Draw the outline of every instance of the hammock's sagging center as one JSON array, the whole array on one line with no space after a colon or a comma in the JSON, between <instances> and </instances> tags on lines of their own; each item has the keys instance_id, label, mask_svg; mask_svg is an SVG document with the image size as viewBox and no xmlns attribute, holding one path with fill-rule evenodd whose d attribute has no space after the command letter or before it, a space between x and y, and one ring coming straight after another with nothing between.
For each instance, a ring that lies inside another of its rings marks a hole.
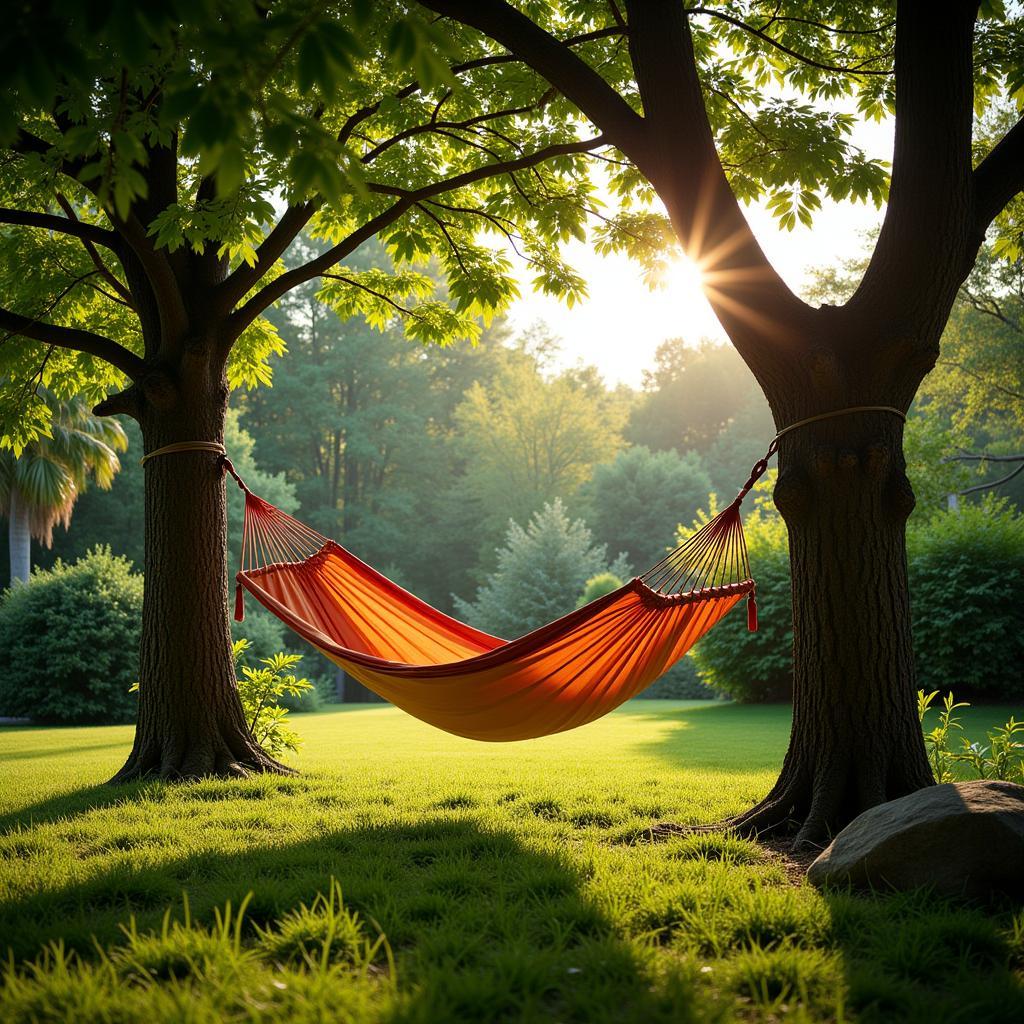
<instances>
[{"instance_id":1,"label":"hammock's sagging center","mask_svg":"<svg viewBox=\"0 0 1024 1024\"><path fill-rule=\"evenodd\" d=\"M516 640L504 641L456 620L411 595L345 549L247 491L241 570L237 575L236 618L241 618L243 588L307 641L373 691L422 720L455 734L482 740L513 740L537 737L573 728L601 717L654 682L739 601L748 598L750 628L756 628L756 606L739 513L739 498L649 571L618 590Z\"/></svg>"}]
</instances>

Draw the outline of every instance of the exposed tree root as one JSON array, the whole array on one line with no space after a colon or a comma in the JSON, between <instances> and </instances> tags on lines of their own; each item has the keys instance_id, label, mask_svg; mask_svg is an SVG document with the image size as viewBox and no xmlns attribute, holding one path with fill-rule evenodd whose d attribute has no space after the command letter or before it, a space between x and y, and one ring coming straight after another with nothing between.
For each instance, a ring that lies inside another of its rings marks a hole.
<instances>
[{"instance_id":1,"label":"exposed tree root","mask_svg":"<svg viewBox=\"0 0 1024 1024\"><path fill-rule=\"evenodd\" d=\"M229 778L244 778L258 774L273 774L292 777L299 773L268 756L251 737L240 737L230 744L224 739L183 744L168 740L137 741L125 765L110 779L110 784L123 784L148 779L159 779L169 781L188 781L206 777Z\"/></svg>"},{"instance_id":2,"label":"exposed tree root","mask_svg":"<svg viewBox=\"0 0 1024 1024\"><path fill-rule=\"evenodd\" d=\"M651 838L655 841L673 836L705 832L727 832L764 843L787 844L790 855L802 857L815 855L825 848L838 833L863 811L931 784L931 774L915 773L913 760L909 768L898 760L886 766L874 765L875 770L853 770L855 760L851 758L849 771L837 772L818 764L815 771L794 767L788 756L780 777L766 797L744 812L723 821L701 826L682 826L672 823L660 823L651 829Z\"/></svg>"}]
</instances>

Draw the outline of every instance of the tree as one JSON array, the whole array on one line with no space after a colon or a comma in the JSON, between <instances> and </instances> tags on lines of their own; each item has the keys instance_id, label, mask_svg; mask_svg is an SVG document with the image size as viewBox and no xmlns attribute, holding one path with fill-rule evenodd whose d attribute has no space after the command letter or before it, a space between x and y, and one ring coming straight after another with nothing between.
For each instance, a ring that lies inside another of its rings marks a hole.
<instances>
[{"instance_id":1,"label":"tree","mask_svg":"<svg viewBox=\"0 0 1024 1024\"><path fill-rule=\"evenodd\" d=\"M573 610L586 583L594 577L608 574L619 579L630 576L630 569L622 553L609 564L606 546L594 544L590 531L582 520L570 520L561 501L556 498L533 515L525 529L513 521L509 522L505 545L497 553L497 569L479 589L473 603L456 599L456 611L459 616L479 628L497 635L512 638L522 635Z\"/></svg>"},{"instance_id":2,"label":"tree","mask_svg":"<svg viewBox=\"0 0 1024 1024\"><path fill-rule=\"evenodd\" d=\"M764 401L753 378L734 348L705 339L696 347L677 338L660 343L656 352L654 369L643 373L643 395L632 412L626 435L627 439L655 450L695 450L705 454L736 417L751 406L764 408ZM762 454L765 442L762 436L755 458ZM733 471L739 474L749 467L734 466Z\"/></svg>"},{"instance_id":3,"label":"tree","mask_svg":"<svg viewBox=\"0 0 1024 1024\"><path fill-rule=\"evenodd\" d=\"M398 325L381 333L370 328L360 316L343 321L316 296L316 286L307 283L287 296L269 318L288 340L290 352L273 360L288 371L272 391L256 391L244 398L246 420L259 432L262 448L275 467L290 474L309 524L326 533L340 528L346 544L366 558L379 557L380 551L358 542L359 528L373 527L380 511L379 498L385 479L393 473L396 446L426 428L420 410L414 407L414 397L429 389L428 354L407 340ZM345 265L354 269L391 269L381 246L365 246ZM299 266L326 248L301 239L290 251L285 265Z\"/></svg>"},{"instance_id":4,"label":"tree","mask_svg":"<svg viewBox=\"0 0 1024 1024\"><path fill-rule=\"evenodd\" d=\"M609 393L591 369L571 369L553 376L545 376L535 356L522 349L508 351L504 366L489 386L473 383L455 413L459 445L465 461L464 491L482 508L482 537L491 539L510 518L525 522L546 503L571 499L592 474L595 466L612 459L620 446L624 407Z\"/></svg>"},{"instance_id":5,"label":"tree","mask_svg":"<svg viewBox=\"0 0 1024 1024\"><path fill-rule=\"evenodd\" d=\"M93 547L108 545L115 555L126 556L133 564L142 565L144 557L144 539L140 528L144 518L144 469L139 464L143 446L138 426L130 417L106 422L121 423L127 442L128 455L109 490L89 490L80 497L76 510L76 530L55 537L52 547L39 561L49 568L58 557L67 563L81 558ZM294 487L280 473L270 473L256 460L254 438L241 425L238 410L228 410L224 426L224 440L236 469L254 491L279 508L293 514L299 509ZM233 573L239 564L244 507L243 495L236 487L228 491L228 534L227 565Z\"/></svg>"},{"instance_id":6,"label":"tree","mask_svg":"<svg viewBox=\"0 0 1024 1024\"><path fill-rule=\"evenodd\" d=\"M986 247L961 292L943 339L942 355L922 386L921 395L930 410L948 422L955 433L974 442L944 452L946 459L986 471L986 479L961 488L960 493L968 494L1011 486L1024 474L1024 257L1008 260L998 258L990 247Z\"/></svg>"},{"instance_id":7,"label":"tree","mask_svg":"<svg viewBox=\"0 0 1024 1024\"><path fill-rule=\"evenodd\" d=\"M49 433L36 438L17 455L0 449L0 512L9 518L10 582L28 581L31 570L31 541L33 537L48 547L52 547L54 527L59 523L68 529L77 498L85 491L91 478L100 489L109 489L121 465L116 452L127 450L127 438L118 421L94 416L80 395L61 401L52 391L39 387L38 399L45 404L50 417Z\"/></svg>"},{"instance_id":8,"label":"tree","mask_svg":"<svg viewBox=\"0 0 1024 1024\"><path fill-rule=\"evenodd\" d=\"M699 508L707 502L711 481L699 457L694 451L682 457L673 450L653 453L642 445L621 451L613 462L597 466L590 481L584 487L585 518L598 541L606 544L610 550L623 550L633 565L641 572L659 561L672 546L677 524L692 521Z\"/></svg>"},{"instance_id":9,"label":"tree","mask_svg":"<svg viewBox=\"0 0 1024 1024\"><path fill-rule=\"evenodd\" d=\"M678 0L514 6L501 0L424 0L426 7L478 30L495 49L526 62L623 153L627 165L611 165L612 190L658 195L669 221L641 208L630 223L615 218L599 232L602 244L642 254L644 241L672 233L703 272L706 294L722 325L763 389L780 428L859 405L906 408L939 353L939 339L959 289L992 223L1020 243L1020 219L1006 208L1024 187L1024 122L1017 111L980 152L972 146L972 118L1002 96L1020 97L1023 24L1019 11L999 3L935 5L916 0L882 3L745 2L687 8ZM915 501L904 470L901 417L877 410L817 420L781 437L775 501L788 526L793 581L795 714L790 746L778 781L764 800L733 823L749 833L800 825L796 841L819 843L866 808L932 783L914 707L914 676L904 528ZM743 215L740 202L764 196L783 228L811 220L823 197L887 200L885 218L867 269L849 302L813 308L793 294L769 263ZM851 97L862 116L895 115L895 142L891 176L849 144L852 116L830 111L841 97ZM564 44L585 29L610 35L583 51ZM785 85L783 96L766 93L771 83Z\"/></svg>"},{"instance_id":10,"label":"tree","mask_svg":"<svg viewBox=\"0 0 1024 1024\"><path fill-rule=\"evenodd\" d=\"M995 254L1000 240L983 246L970 276L961 287L942 337L941 355L918 389L905 441L909 466L916 463L917 478L910 472L918 500L935 505L935 488L946 487L938 497L976 494L995 489L1016 487L1019 504L1024 442L1024 272L1024 257L1001 258ZM841 266L815 269L806 297L818 301L841 304L852 295L868 264L868 257L846 260ZM926 477L933 486L926 495L917 484ZM986 479L971 481L970 468ZM922 456L930 461L926 473Z\"/></svg>"},{"instance_id":11,"label":"tree","mask_svg":"<svg viewBox=\"0 0 1024 1024\"><path fill-rule=\"evenodd\" d=\"M477 45L472 59L452 62L458 40L406 6L280 0L260 5L224 0L197 7L172 0L125 8L60 0L17 9L5 25L1 75L9 101L0 110L0 328L3 332L0 439L16 451L46 429L46 409L13 401L27 381L39 379L57 392L120 389L97 405L98 414L126 414L138 420L147 454L177 442L221 442L229 389L269 382L267 358L283 344L262 313L296 286L319 278L322 296L337 312L385 329L401 318L410 339L440 343L471 337L516 294L505 255L478 242L481 228L492 229L530 258L540 288L579 298L584 286L557 257L561 240L582 233L580 201L591 191L584 154L605 146L603 138L580 136L577 119L549 88ZM134 748L116 780L287 770L263 752L247 730L237 695L226 603L224 482L217 455L192 450L154 458L145 471L145 586L139 717ZM339 262L376 235L388 250L396 270L338 268ZM328 243L322 254L284 270L279 260L303 229ZM443 297L419 264L434 255L447 281Z\"/></svg>"},{"instance_id":12,"label":"tree","mask_svg":"<svg viewBox=\"0 0 1024 1024\"><path fill-rule=\"evenodd\" d=\"M348 548L436 605L450 608L451 593L469 590L476 551L463 540L475 524L474 509L453 492L464 467L453 440L455 410L471 382L488 385L504 360L505 324L497 318L473 344L465 340L431 351L405 337L397 325L383 332L372 331L361 317L342 320L318 299L312 283L295 288L269 316L288 341L289 352L271 359L276 381L273 390L259 389L243 396L243 421L256 440L259 463L286 474L300 500L300 517L326 535L337 535ZM390 262L380 245L366 245L345 265L389 267ZM286 265L303 263L314 244L301 239L287 256Z\"/></svg>"}]
</instances>

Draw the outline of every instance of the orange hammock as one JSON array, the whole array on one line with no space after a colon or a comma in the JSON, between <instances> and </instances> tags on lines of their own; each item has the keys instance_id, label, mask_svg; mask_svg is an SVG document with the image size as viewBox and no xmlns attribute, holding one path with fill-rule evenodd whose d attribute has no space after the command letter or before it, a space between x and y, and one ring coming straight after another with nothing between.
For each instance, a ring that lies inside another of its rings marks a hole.
<instances>
[{"instance_id":1,"label":"orange hammock","mask_svg":"<svg viewBox=\"0 0 1024 1024\"><path fill-rule=\"evenodd\" d=\"M454 619L412 595L343 548L250 492L225 458L224 463L245 492L245 521L241 569L237 575L235 619L243 619L242 588L323 654L377 694L421 720L456 735L487 741L508 741L538 737L578 727L601 717L650 686L746 595L749 628L756 631L756 603L739 513L741 500L767 465L762 459L734 502L646 573L617 590L515 640L501 640Z\"/></svg>"}]
</instances>

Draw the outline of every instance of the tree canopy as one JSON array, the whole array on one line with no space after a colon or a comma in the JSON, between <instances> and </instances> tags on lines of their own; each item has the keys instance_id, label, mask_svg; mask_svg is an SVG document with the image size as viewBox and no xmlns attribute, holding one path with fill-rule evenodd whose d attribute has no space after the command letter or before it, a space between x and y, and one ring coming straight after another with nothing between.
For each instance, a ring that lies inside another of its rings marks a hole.
<instances>
[{"instance_id":1,"label":"tree canopy","mask_svg":"<svg viewBox=\"0 0 1024 1024\"><path fill-rule=\"evenodd\" d=\"M539 288L572 298L582 295L583 283L557 256L559 243L580 234L591 189L583 154L605 145L601 137L581 137L571 109L512 61L491 59L481 48L453 65L454 37L419 13L385 5L282 2L260 8L229 2L184 7L172 2L147 7L145 14L67 2L43 10L19 9L4 40L19 53L4 66L14 101L4 109L0 137L8 156L0 166L0 293L3 297L4 444L19 446L46 426L46 408L31 400L31 382L100 397L110 387L151 376L155 364L178 358L190 339L213 330L232 387L268 381L268 356L281 350L281 340L261 314L291 288L319 277L321 298L344 316L358 313L381 330L400 317L408 336L433 343L472 337L517 294L505 247L516 247L530 262ZM382 240L395 267L332 268L374 235ZM303 228L325 245L307 262L284 269L279 258ZM435 257L448 285L443 297L422 265ZM496 233L502 246L480 244L482 229Z\"/></svg>"},{"instance_id":2,"label":"tree canopy","mask_svg":"<svg viewBox=\"0 0 1024 1024\"><path fill-rule=\"evenodd\" d=\"M322 297L343 314L358 312L379 327L400 316L410 336L435 342L470 336L517 294L509 258L516 252L529 261L536 287L573 301L584 295L584 282L558 255L559 245L591 224L598 249L630 252L655 281L676 244L666 216L650 205L653 187L600 136L582 131L576 92L542 80L521 58L460 23L396 4L277 2L257 7L221 0L196 5L160 0L140 11L61 0L44 8L20 7L7 26L3 76L14 100L0 114L0 142L9 152L0 176L3 329L23 339L2 347L8 378L4 443L20 444L46 423L45 410L16 391L37 377L61 391L101 391L139 374L160 348L196 329L196 313L181 294L183 276L213 284L234 386L267 380L267 359L282 343L260 314L293 286L320 277ZM888 170L849 141L856 115L835 110L849 96L861 116L880 117L892 110L891 18L884 6L834 3L810 11L795 3L758 28L754 3L694 11L696 54L714 137L730 185L740 200L765 200L784 228L809 219L825 197L882 202ZM528 13L614 88L623 132L635 134L640 101L622 21L601 2L527 6ZM1021 73L1009 17L999 3L987 3L979 39L979 106L1016 87ZM376 234L397 264L394 273L368 267L331 276L336 263ZM303 227L327 245L316 257L283 271L278 259ZM611 205L594 190L585 153L599 157L611 192ZM446 302L418 263L435 254L448 281Z\"/></svg>"}]
</instances>

